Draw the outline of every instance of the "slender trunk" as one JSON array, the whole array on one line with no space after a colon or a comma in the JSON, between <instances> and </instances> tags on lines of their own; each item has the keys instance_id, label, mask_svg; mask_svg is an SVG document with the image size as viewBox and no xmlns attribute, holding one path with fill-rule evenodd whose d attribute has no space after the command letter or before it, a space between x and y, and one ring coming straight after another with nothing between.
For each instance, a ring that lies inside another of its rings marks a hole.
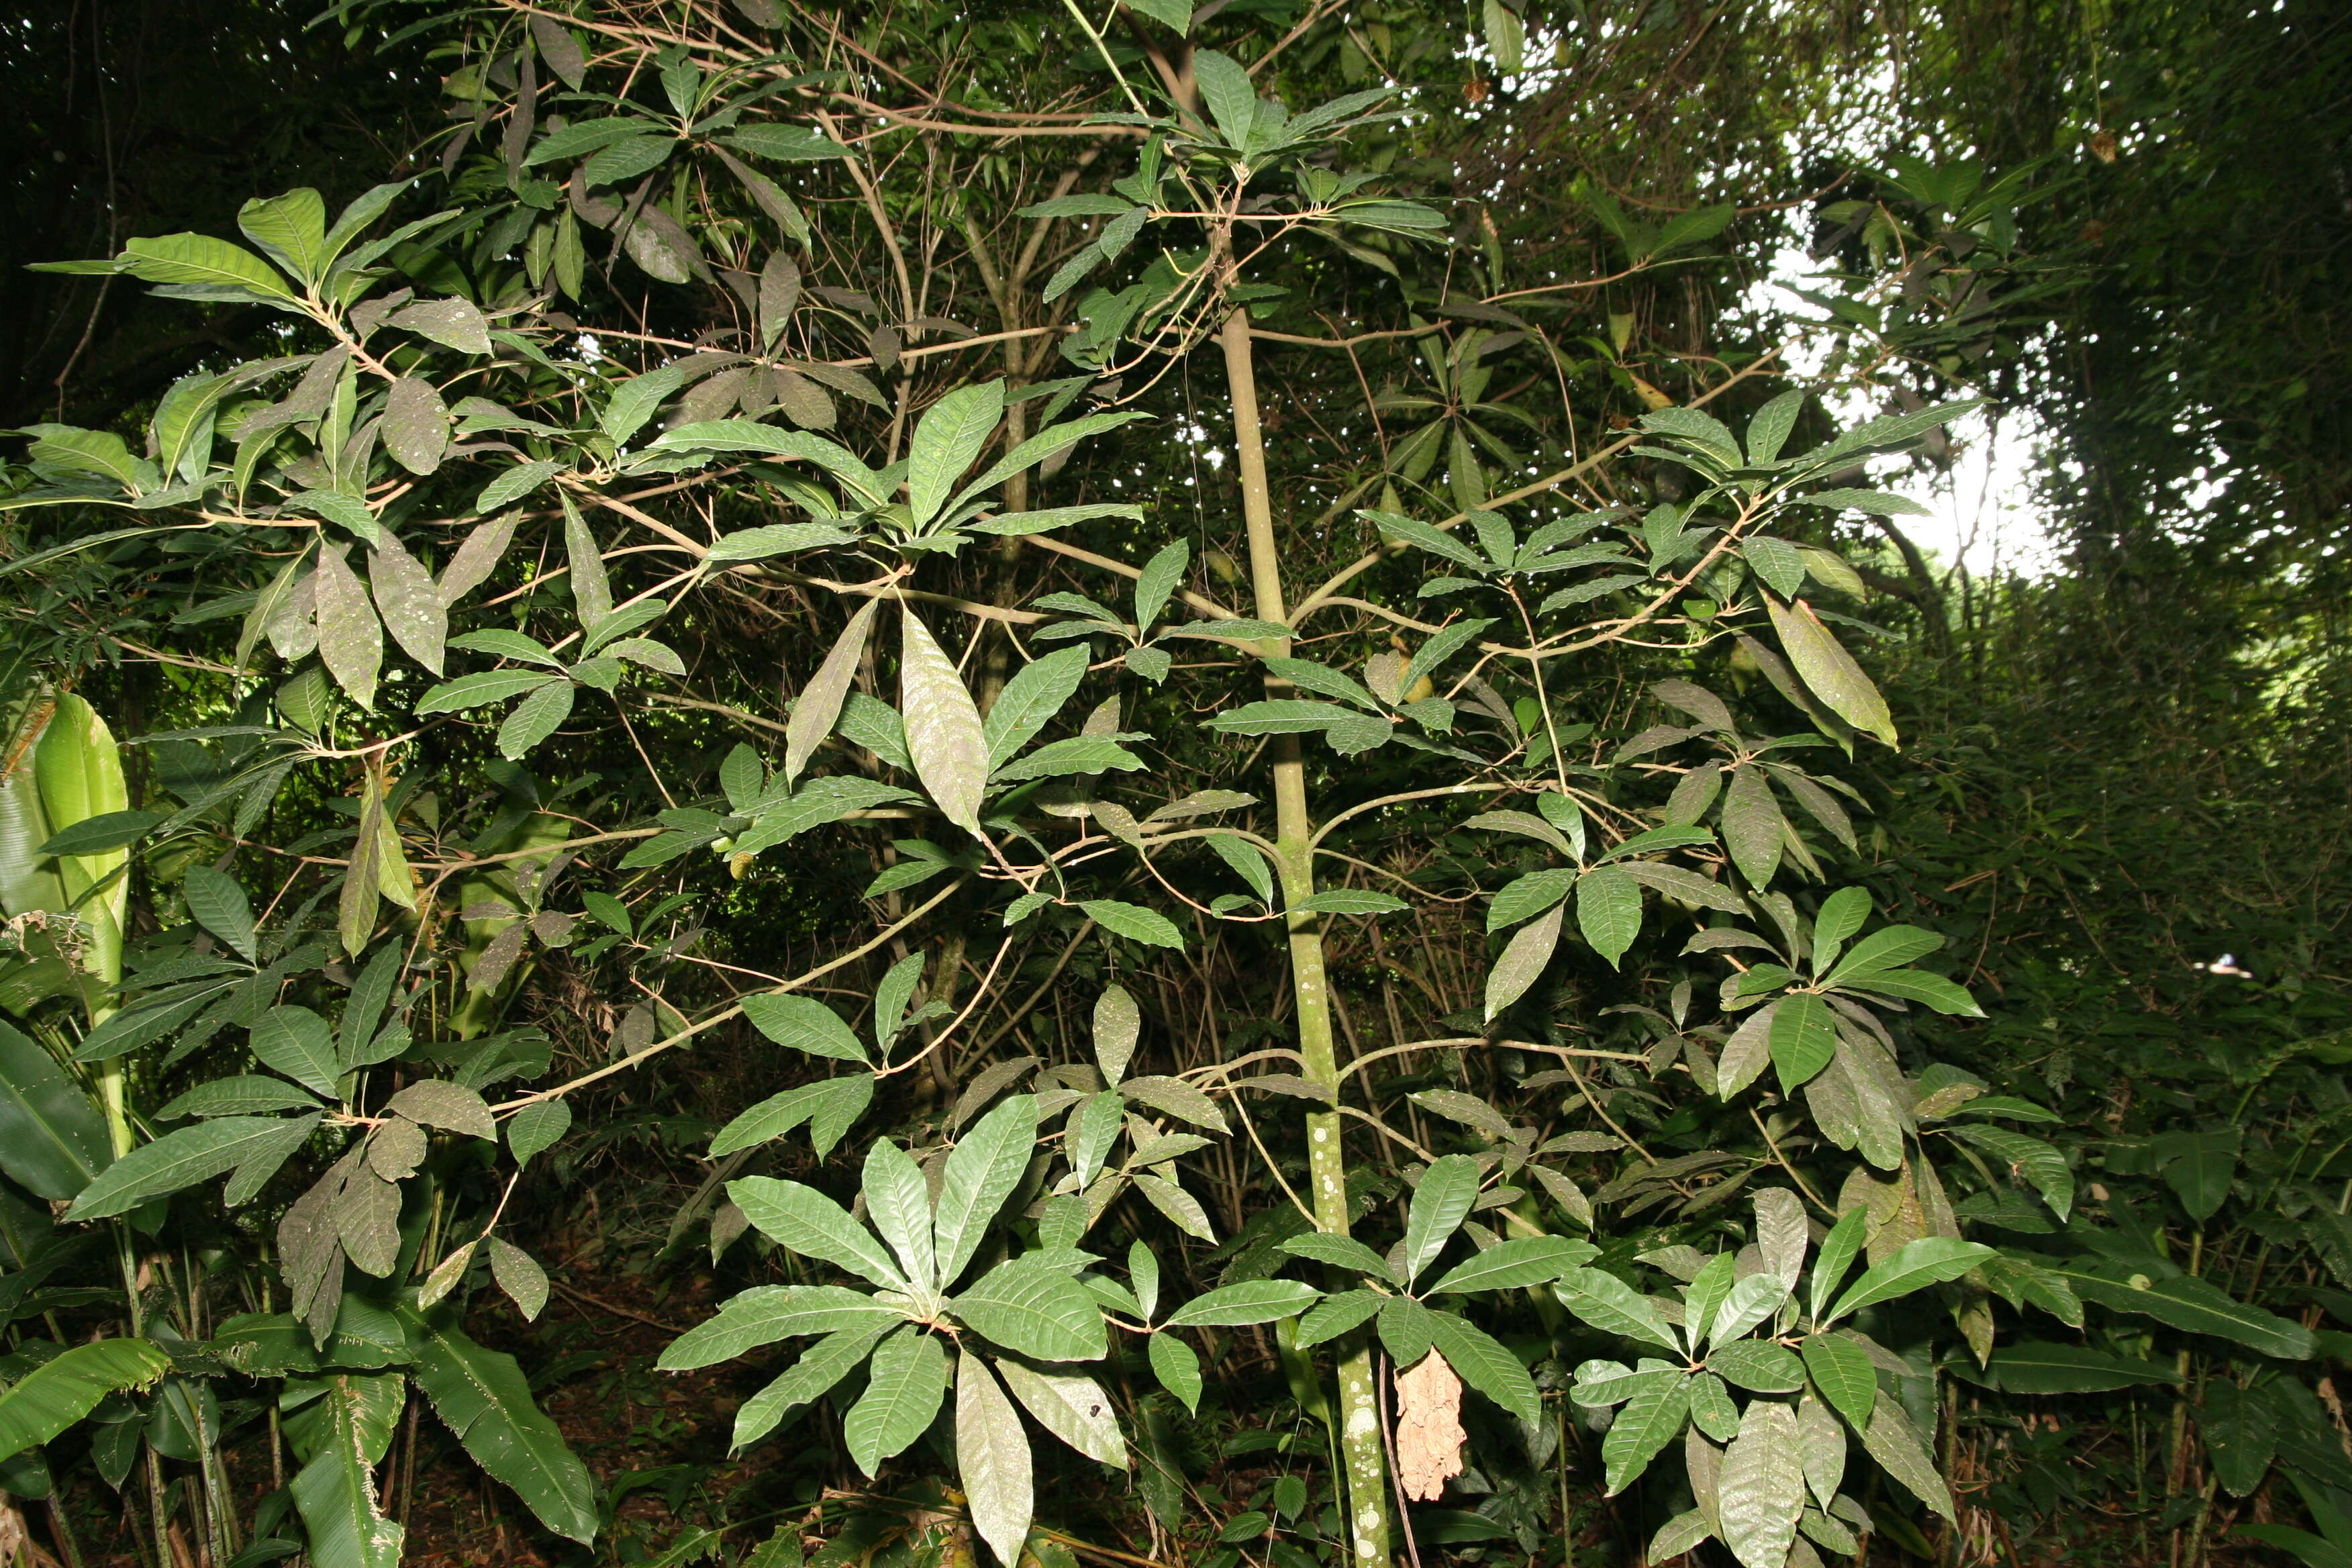
<instances>
[{"instance_id":1,"label":"slender trunk","mask_svg":"<svg viewBox=\"0 0 2352 1568\"><path fill-rule=\"evenodd\" d=\"M1251 338L1245 310L1231 311L1220 333L1229 379L1250 567L1257 617L1281 623L1287 616L1258 413ZM1339 1430L1354 1562L1361 1568L1385 1568L1391 1560L1387 1483L1370 1350L1361 1346L1342 1357L1338 1372ZM1299 1047L1307 1079L1326 1088L1336 1106L1340 1083L1333 1037L1331 1003L1318 916L1295 911L1286 917ZM1271 737L1272 780L1276 815L1277 869L1286 907L1293 911L1315 891L1311 826L1300 738L1286 734ZM1310 1200L1320 1230L1343 1237L1349 1230L1345 1158L1339 1118L1335 1109L1307 1113Z\"/></svg>"}]
</instances>

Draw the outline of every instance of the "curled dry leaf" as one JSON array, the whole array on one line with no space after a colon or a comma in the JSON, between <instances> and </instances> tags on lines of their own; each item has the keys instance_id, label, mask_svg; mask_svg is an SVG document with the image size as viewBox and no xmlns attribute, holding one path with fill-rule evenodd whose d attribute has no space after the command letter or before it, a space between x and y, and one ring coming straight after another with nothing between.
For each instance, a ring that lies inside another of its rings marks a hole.
<instances>
[{"instance_id":1,"label":"curled dry leaf","mask_svg":"<svg viewBox=\"0 0 2352 1568\"><path fill-rule=\"evenodd\" d=\"M1441 1497L1446 1481L1462 1471L1462 1447L1466 1436L1460 1421L1463 1384L1443 1356L1433 1350L1414 1366L1393 1378L1397 1402L1395 1444L1399 1481L1407 1499L1431 1502Z\"/></svg>"}]
</instances>

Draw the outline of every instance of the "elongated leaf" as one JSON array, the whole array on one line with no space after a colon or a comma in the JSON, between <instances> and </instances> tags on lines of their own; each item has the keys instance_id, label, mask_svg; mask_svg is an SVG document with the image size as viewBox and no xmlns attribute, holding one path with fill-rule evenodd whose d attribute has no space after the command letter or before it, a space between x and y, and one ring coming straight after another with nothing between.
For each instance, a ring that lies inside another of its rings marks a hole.
<instances>
[{"instance_id":1,"label":"elongated leaf","mask_svg":"<svg viewBox=\"0 0 2352 1568\"><path fill-rule=\"evenodd\" d=\"M728 1194L755 1227L793 1252L833 1262L886 1289L906 1290L910 1282L870 1233L831 1198L804 1184L766 1177L747 1177L728 1184Z\"/></svg>"},{"instance_id":2,"label":"elongated leaf","mask_svg":"<svg viewBox=\"0 0 2352 1568\"><path fill-rule=\"evenodd\" d=\"M1889 1475L1948 1521L1958 1522L1950 1493L1936 1467L1927 1442L1905 1415L1898 1401L1887 1399L1878 1401L1863 1436L1865 1449Z\"/></svg>"},{"instance_id":3,"label":"elongated leaf","mask_svg":"<svg viewBox=\"0 0 2352 1568\"><path fill-rule=\"evenodd\" d=\"M2144 1289L2062 1265L2045 1270L2083 1298L2109 1309L2147 1316L2176 1329L2223 1338L2263 1354L2292 1360L2310 1359L2317 1351L2312 1331L2298 1322L2234 1299L2205 1279L2187 1276L2157 1281Z\"/></svg>"},{"instance_id":4,"label":"elongated leaf","mask_svg":"<svg viewBox=\"0 0 2352 1568\"><path fill-rule=\"evenodd\" d=\"M1837 1042L1834 1016L1826 998L1815 994L1795 993L1782 997L1775 1006L1768 1037L1769 1048L1784 1096L1791 1093L1823 1071L1836 1054Z\"/></svg>"},{"instance_id":5,"label":"elongated leaf","mask_svg":"<svg viewBox=\"0 0 2352 1568\"><path fill-rule=\"evenodd\" d=\"M1642 914L1641 884L1623 866L1602 866L1585 873L1577 881L1577 916L1580 931L1597 952L1614 967L1639 932Z\"/></svg>"},{"instance_id":6,"label":"elongated leaf","mask_svg":"<svg viewBox=\"0 0 2352 1568\"><path fill-rule=\"evenodd\" d=\"M1090 655L1085 647L1072 647L1048 654L1027 664L1006 683L983 722L989 764L992 769L1009 759L1038 733L1072 696L1087 670Z\"/></svg>"},{"instance_id":7,"label":"elongated leaf","mask_svg":"<svg viewBox=\"0 0 2352 1568\"><path fill-rule=\"evenodd\" d=\"M947 1159L935 1212L935 1248L941 1288L951 1288L977 1253L988 1226L1012 1193L1034 1152L1038 1119L1037 1100L1033 1096L1012 1096L992 1110L968 1131Z\"/></svg>"},{"instance_id":8,"label":"elongated leaf","mask_svg":"<svg viewBox=\"0 0 2352 1568\"><path fill-rule=\"evenodd\" d=\"M986 1363L967 1350L959 1356L955 1427L959 1476L974 1528L999 1560L1009 1567L1019 1560L1034 1512L1031 1456L1027 1437L1017 1412ZM1003 1363L1009 1380L1016 1365Z\"/></svg>"},{"instance_id":9,"label":"elongated leaf","mask_svg":"<svg viewBox=\"0 0 2352 1568\"><path fill-rule=\"evenodd\" d=\"M1295 1317L1318 1300L1322 1293L1304 1282L1284 1279L1259 1279L1217 1288L1191 1300L1166 1319L1169 1327L1235 1326L1263 1323Z\"/></svg>"},{"instance_id":10,"label":"elongated leaf","mask_svg":"<svg viewBox=\"0 0 2352 1568\"><path fill-rule=\"evenodd\" d=\"M1767 595L1768 609L1789 661L1809 689L1843 721L1892 745L1897 744L1894 723L1882 693L1806 603L1800 598L1788 606Z\"/></svg>"},{"instance_id":11,"label":"elongated leaf","mask_svg":"<svg viewBox=\"0 0 2352 1568\"><path fill-rule=\"evenodd\" d=\"M173 1367L169 1354L143 1339L108 1339L73 1347L26 1374L0 1394L0 1461L51 1440L90 1412L107 1395L120 1390L151 1385Z\"/></svg>"},{"instance_id":12,"label":"elongated leaf","mask_svg":"<svg viewBox=\"0 0 2352 1568\"><path fill-rule=\"evenodd\" d=\"M528 1382L513 1356L485 1350L439 1316L403 1308L400 1314L408 1331L414 1379L477 1464L520 1496L543 1525L556 1533L584 1543L593 1539L598 1525L595 1482L555 1426L531 1399Z\"/></svg>"},{"instance_id":13,"label":"elongated leaf","mask_svg":"<svg viewBox=\"0 0 2352 1568\"><path fill-rule=\"evenodd\" d=\"M911 606L901 605L901 704L909 756L925 789L949 820L979 836L978 813L988 773L989 748L984 727L968 688Z\"/></svg>"},{"instance_id":14,"label":"elongated leaf","mask_svg":"<svg viewBox=\"0 0 2352 1568\"><path fill-rule=\"evenodd\" d=\"M2148 1360L2121 1357L2077 1345L2021 1341L1995 1350L1987 1369L1998 1386L2010 1393L2038 1394L2100 1392L2137 1385L2178 1384L2182 1380L2175 1369Z\"/></svg>"},{"instance_id":15,"label":"elongated leaf","mask_svg":"<svg viewBox=\"0 0 2352 1568\"><path fill-rule=\"evenodd\" d=\"M730 1447L737 1451L765 1436L794 1410L823 1397L866 1358L880 1337L896 1325L896 1319L878 1318L866 1326L835 1331L809 1348L794 1364L738 1408Z\"/></svg>"},{"instance_id":16,"label":"elongated leaf","mask_svg":"<svg viewBox=\"0 0 2352 1568\"><path fill-rule=\"evenodd\" d=\"M267 1066L322 1096L335 1097L341 1064L334 1047L332 1031L322 1017L309 1008L290 1005L271 1008L251 1029L251 1045L255 1057Z\"/></svg>"},{"instance_id":17,"label":"elongated leaf","mask_svg":"<svg viewBox=\"0 0 2352 1568\"><path fill-rule=\"evenodd\" d=\"M1128 1454L1109 1394L1092 1378L1076 1373L1039 1371L1010 1359L995 1363L1008 1389L1039 1423L1078 1452L1121 1470L1128 1468Z\"/></svg>"},{"instance_id":18,"label":"elongated leaf","mask_svg":"<svg viewBox=\"0 0 2352 1568\"><path fill-rule=\"evenodd\" d=\"M723 1303L718 1313L670 1343L656 1364L662 1370L691 1370L737 1357L749 1350L786 1338L866 1330L903 1321L903 1314L859 1291L831 1286L752 1287Z\"/></svg>"},{"instance_id":19,"label":"elongated leaf","mask_svg":"<svg viewBox=\"0 0 2352 1568\"><path fill-rule=\"evenodd\" d=\"M1555 1295L1578 1319L1604 1332L1633 1338L1679 1354L1683 1347L1654 1303L1614 1276L1597 1268L1574 1269L1553 1286Z\"/></svg>"},{"instance_id":20,"label":"elongated leaf","mask_svg":"<svg viewBox=\"0 0 2352 1568\"><path fill-rule=\"evenodd\" d=\"M1927 1237L1907 1243L1895 1256L1870 1268L1842 1295L1829 1314L1830 1321L1844 1317L1864 1306L1905 1296L1927 1286L1958 1278L1996 1254L1991 1247L1942 1237Z\"/></svg>"},{"instance_id":21,"label":"elongated leaf","mask_svg":"<svg viewBox=\"0 0 2352 1568\"><path fill-rule=\"evenodd\" d=\"M5 1022L0 1022L0 1171L40 1198L64 1202L82 1193L112 1159L101 1110L40 1046Z\"/></svg>"},{"instance_id":22,"label":"elongated leaf","mask_svg":"<svg viewBox=\"0 0 2352 1568\"><path fill-rule=\"evenodd\" d=\"M1489 1021L1518 999L1536 983L1550 962L1558 945L1565 908L1556 904L1550 910L1517 931L1495 963L1486 982L1484 1003L1484 1016Z\"/></svg>"},{"instance_id":23,"label":"elongated leaf","mask_svg":"<svg viewBox=\"0 0 2352 1568\"><path fill-rule=\"evenodd\" d=\"M1408 1287L1437 1258L1466 1216L1482 1186L1481 1166L1472 1156L1456 1154L1443 1157L1431 1163L1414 1189L1408 1214L1402 1268Z\"/></svg>"},{"instance_id":24,"label":"elongated leaf","mask_svg":"<svg viewBox=\"0 0 2352 1568\"><path fill-rule=\"evenodd\" d=\"M784 773L787 783L797 779L823 740L832 732L861 658L879 600L869 599L853 616L800 695L787 721Z\"/></svg>"},{"instance_id":25,"label":"elongated leaf","mask_svg":"<svg viewBox=\"0 0 2352 1568\"><path fill-rule=\"evenodd\" d=\"M233 1117L212 1120L173 1132L136 1149L106 1167L76 1198L68 1216L76 1221L101 1218L127 1212L152 1197L172 1193L236 1168L255 1155L278 1146L287 1129L287 1122L277 1118Z\"/></svg>"},{"instance_id":26,"label":"elongated leaf","mask_svg":"<svg viewBox=\"0 0 2352 1568\"><path fill-rule=\"evenodd\" d=\"M744 1014L767 1039L813 1056L865 1063L867 1059L866 1048L853 1030L830 1007L812 997L794 994L759 994L743 998Z\"/></svg>"},{"instance_id":27,"label":"elongated leaf","mask_svg":"<svg viewBox=\"0 0 2352 1568\"><path fill-rule=\"evenodd\" d=\"M919 1437L939 1412L948 1384L948 1362L940 1340L931 1334L903 1330L884 1340L874 1351L866 1390L844 1417L843 1436L852 1458L871 1477L883 1460L897 1456Z\"/></svg>"},{"instance_id":28,"label":"elongated leaf","mask_svg":"<svg viewBox=\"0 0 2352 1568\"><path fill-rule=\"evenodd\" d=\"M1801 1342L1800 1348L1808 1375L1823 1398L1858 1431L1865 1430L1877 1398L1876 1373L1866 1351L1858 1343L1839 1334L1812 1334Z\"/></svg>"},{"instance_id":29,"label":"elongated leaf","mask_svg":"<svg viewBox=\"0 0 2352 1568\"><path fill-rule=\"evenodd\" d=\"M363 709L372 709L383 659L383 628L364 586L344 560L345 548L341 545L320 548L315 575L320 657L339 685Z\"/></svg>"},{"instance_id":30,"label":"elongated leaf","mask_svg":"<svg viewBox=\"0 0 2352 1568\"><path fill-rule=\"evenodd\" d=\"M931 406L917 424L910 448L908 483L909 510L913 525L919 530L940 513L956 483L985 447L1003 416L1006 384L1000 380L951 391Z\"/></svg>"},{"instance_id":31,"label":"elongated leaf","mask_svg":"<svg viewBox=\"0 0 2352 1568\"><path fill-rule=\"evenodd\" d=\"M1016 1258L993 1268L951 1301L950 1307L959 1318L985 1339L1017 1353L1052 1361L1098 1360L1108 1349L1100 1307L1067 1268L1033 1259Z\"/></svg>"},{"instance_id":32,"label":"elongated leaf","mask_svg":"<svg viewBox=\"0 0 2352 1568\"><path fill-rule=\"evenodd\" d=\"M1452 1313L1433 1312L1427 1315L1426 1325L1433 1345L1465 1383L1531 1427L1539 1421L1542 1410L1541 1398L1529 1373L1516 1355L1488 1334Z\"/></svg>"},{"instance_id":33,"label":"elongated leaf","mask_svg":"<svg viewBox=\"0 0 2352 1568\"><path fill-rule=\"evenodd\" d=\"M1303 1349L1348 1333L1376 1316L1391 1298L1370 1289L1356 1289L1327 1296L1298 1320L1297 1343Z\"/></svg>"},{"instance_id":34,"label":"elongated leaf","mask_svg":"<svg viewBox=\"0 0 2352 1568\"><path fill-rule=\"evenodd\" d=\"M787 1090L752 1106L730 1121L713 1139L709 1154L713 1160L780 1136L806 1122L811 1125L811 1139L820 1155L826 1153L871 1101L876 1079L868 1073L822 1080Z\"/></svg>"},{"instance_id":35,"label":"elongated leaf","mask_svg":"<svg viewBox=\"0 0 2352 1568\"><path fill-rule=\"evenodd\" d=\"M1863 1247L1869 1215L1866 1209L1858 1205L1843 1213L1822 1241L1808 1286L1807 1313L1817 1322L1824 1321L1828 1303Z\"/></svg>"},{"instance_id":36,"label":"elongated leaf","mask_svg":"<svg viewBox=\"0 0 2352 1568\"><path fill-rule=\"evenodd\" d=\"M1689 1413L1690 1378L1679 1370L1640 1373L1625 1380L1625 1397L1602 1442L1607 1496L1615 1496L1638 1479L1659 1452L1682 1433Z\"/></svg>"},{"instance_id":37,"label":"elongated leaf","mask_svg":"<svg viewBox=\"0 0 2352 1568\"><path fill-rule=\"evenodd\" d=\"M1806 1494L1797 1421L1790 1406L1769 1400L1751 1401L1740 1423L1738 1434L1725 1452L1718 1479L1717 1512L1725 1542L1745 1568L1781 1568L1795 1540Z\"/></svg>"},{"instance_id":38,"label":"elongated leaf","mask_svg":"<svg viewBox=\"0 0 2352 1568\"><path fill-rule=\"evenodd\" d=\"M399 1568L404 1528L383 1514L376 1495L373 1468L383 1459L407 1397L407 1376L399 1372L367 1374L341 1372L327 1378L311 1451L289 1488L308 1537L310 1560L325 1568Z\"/></svg>"},{"instance_id":39,"label":"elongated leaf","mask_svg":"<svg viewBox=\"0 0 2352 1568\"><path fill-rule=\"evenodd\" d=\"M1360 1241L1348 1237L1320 1232L1309 1232L1288 1238L1280 1244L1280 1250L1294 1256L1344 1268L1393 1283L1391 1273L1381 1256Z\"/></svg>"}]
</instances>

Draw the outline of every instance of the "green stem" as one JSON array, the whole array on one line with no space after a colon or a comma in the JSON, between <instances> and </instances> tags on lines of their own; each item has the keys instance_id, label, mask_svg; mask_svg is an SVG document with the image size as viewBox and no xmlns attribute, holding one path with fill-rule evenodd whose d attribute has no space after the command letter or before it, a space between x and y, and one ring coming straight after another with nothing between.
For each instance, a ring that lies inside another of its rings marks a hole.
<instances>
[{"instance_id":1,"label":"green stem","mask_svg":"<svg viewBox=\"0 0 2352 1568\"><path fill-rule=\"evenodd\" d=\"M1313 835L1300 740L1291 734L1273 736L1270 750L1277 830L1276 860L1286 908L1299 1048L1307 1078L1326 1089L1336 1108L1341 1082L1335 1049L1329 985L1318 917L1297 910L1315 890ZM1219 333L1229 380L1251 577L1257 617L1282 624L1286 618L1279 545L1275 531L1246 311L1237 308L1228 315ZM1338 1369L1339 1431L1353 1562L1360 1568L1386 1568L1390 1556L1391 1513L1370 1350L1366 1344L1342 1356ZM1349 1229L1345 1156L1339 1112L1333 1108L1307 1114L1310 1203L1319 1229L1344 1237ZM1287 655L1286 638L1276 651Z\"/></svg>"}]
</instances>

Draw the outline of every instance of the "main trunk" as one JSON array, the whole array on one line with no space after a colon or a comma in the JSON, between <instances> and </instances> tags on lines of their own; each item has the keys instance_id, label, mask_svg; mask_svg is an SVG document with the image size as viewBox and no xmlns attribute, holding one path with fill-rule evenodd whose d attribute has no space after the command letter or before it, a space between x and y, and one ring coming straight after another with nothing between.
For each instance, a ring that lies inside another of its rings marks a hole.
<instances>
[{"instance_id":1,"label":"main trunk","mask_svg":"<svg viewBox=\"0 0 2352 1568\"><path fill-rule=\"evenodd\" d=\"M1271 737L1272 783L1276 816L1277 868L1286 909L1299 1048L1307 1078L1327 1089L1335 1107L1340 1086L1319 917L1297 909L1316 889L1302 742L1295 733ZM1255 615L1267 621L1285 622L1286 610L1255 392L1252 342L1245 310L1230 312L1220 333L1228 373ZM1349 1527L1358 1565L1386 1564L1390 1559L1390 1517L1382 1439L1370 1348L1365 1345L1344 1356L1338 1368L1339 1415ZM1334 1109L1307 1114L1311 1201L1318 1228L1342 1236L1349 1230L1345 1158L1339 1117Z\"/></svg>"}]
</instances>

